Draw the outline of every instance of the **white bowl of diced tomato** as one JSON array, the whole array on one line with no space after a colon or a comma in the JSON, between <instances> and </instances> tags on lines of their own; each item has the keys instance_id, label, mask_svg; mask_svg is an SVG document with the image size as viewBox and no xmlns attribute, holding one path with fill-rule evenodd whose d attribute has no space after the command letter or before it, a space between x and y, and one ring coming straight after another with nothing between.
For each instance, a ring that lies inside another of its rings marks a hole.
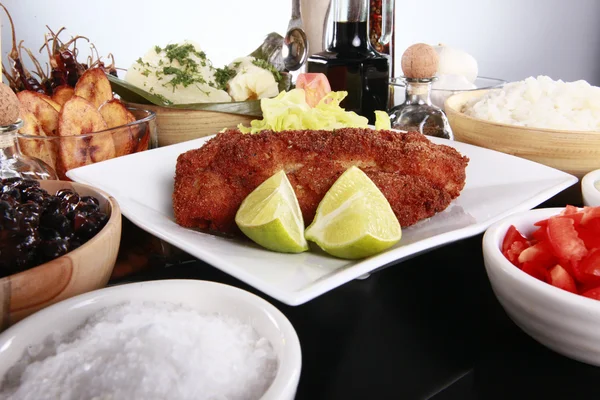
<instances>
[{"instance_id":1,"label":"white bowl of diced tomato","mask_svg":"<svg viewBox=\"0 0 600 400\"><path fill-rule=\"evenodd\" d=\"M598 169L588 173L582 178L581 185L583 202L585 206L600 206L600 190L597 188L600 187L600 169Z\"/></svg>"},{"instance_id":2,"label":"white bowl of diced tomato","mask_svg":"<svg viewBox=\"0 0 600 400\"><path fill-rule=\"evenodd\" d=\"M564 208L536 209L512 215L494 224L485 232L483 240L483 251L485 267L494 293L509 316L520 328L540 343L565 356L600 367L600 207L589 207L579 208L568 206Z\"/></svg>"}]
</instances>

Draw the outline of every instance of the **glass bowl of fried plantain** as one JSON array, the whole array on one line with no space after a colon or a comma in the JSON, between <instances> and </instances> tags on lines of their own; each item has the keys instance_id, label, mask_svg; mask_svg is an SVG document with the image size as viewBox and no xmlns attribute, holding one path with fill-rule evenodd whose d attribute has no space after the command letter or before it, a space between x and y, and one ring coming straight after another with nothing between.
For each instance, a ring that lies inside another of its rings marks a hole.
<instances>
[{"instance_id":1,"label":"glass bowl of fried plantain","mask_svg":"<svg viewBox=\"0 0 600 400\"><path fill-rule=\"evenodd\" d=\"M91 69L84 73L74 88L68 88L55 93L52 97L39 93L25 90L17 93L20 104L20 113L25 125L18 131L18 142L20 150L23 154L40 159L54 169L61 180L68 180L65 174L71 169L146 150L157 146L157 126L155 113L150 110L125 106L119 99L114 97L109 81L100 69Z\"/></svg>"}]
</instances>

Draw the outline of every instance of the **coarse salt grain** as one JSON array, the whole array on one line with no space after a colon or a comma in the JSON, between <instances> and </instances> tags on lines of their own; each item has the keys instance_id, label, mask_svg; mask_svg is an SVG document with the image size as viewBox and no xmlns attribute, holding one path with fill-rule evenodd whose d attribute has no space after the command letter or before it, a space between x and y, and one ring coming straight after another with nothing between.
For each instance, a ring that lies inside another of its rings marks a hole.
<instances>
[{"instance_id":1,"label":"coarse salt grain","mask_svg":"<svg viewBox=\"0 0 600 400\"><path fill-rule=\"evenodd\" d=\"M181 305L158 302L130 302L120 305L103 309L93 315L80 327L68 334L49 336L43 344L31 347L26 355L7 373L0 389L0 399L39 400L50 399L54 400L89 399L99 400L138 399L150 400L167 399L207 399L218 400L257 399L262 396L274 379L278 364L276 355L268 340L259 336L252 326L232 317L216 314L204 314Z\"/></svg>"}]
</instances>

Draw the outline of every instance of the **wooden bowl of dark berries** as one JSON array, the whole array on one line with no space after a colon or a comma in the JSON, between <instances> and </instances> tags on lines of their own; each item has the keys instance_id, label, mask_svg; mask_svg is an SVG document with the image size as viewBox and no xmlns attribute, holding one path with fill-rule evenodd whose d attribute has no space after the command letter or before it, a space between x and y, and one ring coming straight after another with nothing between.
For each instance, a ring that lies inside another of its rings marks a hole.
<instances>
[{"instance_id":1,"label":"wooden bowl of dark berries","mask_svg":"<svg viewBox=\"0 0 600 400\"><path fill-rule=\"evenodd\" d=\"M103 192L87 185L63 181L40 181L9 178L1 180L0 201L0 331L40 309L70 297L104 287L110 278L118 253L121 234L121 212L116 200Z\"/></svg>"}]
</instances>

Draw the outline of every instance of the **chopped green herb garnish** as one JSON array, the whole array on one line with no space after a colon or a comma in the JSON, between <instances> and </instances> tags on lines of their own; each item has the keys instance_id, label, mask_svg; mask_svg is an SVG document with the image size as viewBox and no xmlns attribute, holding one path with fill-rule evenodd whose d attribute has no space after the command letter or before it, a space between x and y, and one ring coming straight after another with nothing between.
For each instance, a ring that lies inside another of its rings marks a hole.
<instances>
[{"instance_id":1,"label":"chopped green herb garnish","mask_svg":"<svg viewBox=\"0 0 600 400\"><path fill-rule=\"evenodd\" d=\"M160 46L156 45L154 48L154 49L157 54L161 52L162 50Z\"/></svg>"},{"instance_id":2,"label":"chopped green herb garnish","mask_svg":"<svg viewBox=\"0 0 600 400\"><path fill-rule=\"evenodd\" d=\"M222 68L217 68L215 72L215 81L218 89L226 90L228 82L238 73L233 69L226 66Z\"/></svg>"},{"instance_id":3,"label":"chopped green herb garnish","mask_svg":"<svg viewBox=\"0 0 600 400\"><path fill-rule=\"evenodd\" d=\"M206 54L202 51L197 51L192 44L188 44L180 45L173 44L169 45L165 48L167 58L172 62L173 60L177 60L182 66L192 62L196 64L194 60L190 58L190 54L196 55L198 57L203 60L206 60Z\"/></svg>"},{"instance_id":4,"label":"chopped green herb garnish","mask_svg":"<svg viewBox=\"0 0 600 400\"><path fill-rule=\"evenodd\" d=\"M180 84L186 87L194 83L198 83L205 84L206 80L202 76L196 75L184 70L173 67L163 67L162 74L169 75L175 75L173 79L167 84L172 85L174 90L176 86Z\"/></svg>"},{"instance_id":5,"label":"chopped green herb garnish","mask_svg":"<svg viewBox=\"0 0 600 400\"><path fill-rule=\"evenodd\" d=\"M280 82L282 78L282 76L280 72L270 63L265 60L261 59L256 59L252 61L254 65L267 70L271 72L275 78L276 82Z\"/></svg>"}]
</instances>

